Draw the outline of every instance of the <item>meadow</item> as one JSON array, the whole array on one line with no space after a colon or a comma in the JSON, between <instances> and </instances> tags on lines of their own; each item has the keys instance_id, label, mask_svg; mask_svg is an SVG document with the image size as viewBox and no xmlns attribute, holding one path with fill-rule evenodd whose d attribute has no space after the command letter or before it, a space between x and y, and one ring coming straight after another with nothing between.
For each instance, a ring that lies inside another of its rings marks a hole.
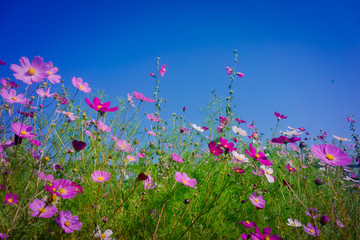
<instances>
[{"instance_id":1,"label":"meadow","mask_svg":"<svg viewBox=\"0 0 360 240\"><path fill-rule=\"evenodd\" d=\"M224 68L228 77L228 96L219 96L214 92L205 109L208 115L202 122L195 123L186 119L186 106L181 112L168 114L164 107L166 101L160 97L160 80L166 73L166 66L156 59L156 71L147 77L154 82L154 93L151 97L135 91L111 101L103 93L97 94L86 80L75 76L71 79L61 79L61 72L52 63L39 56L29 59L23 56L18 63L7 64L1 61L1 68L9 68L15 73L11 76L1 76L1 137L0 154L1 160L0 197L2 201L0 211L0 239L257 239L261 240L278 239L360 239L359 194L360 187L357 166L360 160L360 147L356 121L352 115L346 116L352 139L329 135L324 130L318 135L309 135L303 127L287 127L285 113L274 112L274 128L272 136L261 135L254 122L246 122L234 108L233 82L246 80L246 74L236 71L237 55L235 50L234 66ZM152 106L153 112L147 114L142 110L144 105Z\"/></svg>"}]
</instances>

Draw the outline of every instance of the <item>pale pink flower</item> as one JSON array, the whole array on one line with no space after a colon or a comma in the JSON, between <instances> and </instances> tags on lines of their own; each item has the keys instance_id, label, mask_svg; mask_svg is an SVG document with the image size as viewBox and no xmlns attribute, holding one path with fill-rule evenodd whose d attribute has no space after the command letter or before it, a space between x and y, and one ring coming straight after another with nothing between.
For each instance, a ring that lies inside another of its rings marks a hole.
<instances>
[{"instance_id":1,"label":"pale pink flower","mask_svg":"<svg viewBox=\"0 0 360 240\"><path fill-rule=\"evenodd\" d=\"M163 65L160 70L160 74L162 78L165 74L166 70L166 65Z\"/></svg>"},{"instance_id":2,"label":"pale pink flower","mask_svg":"<svg viewBox=\"0 0 360 240\"><path fill-rule=\"evenodd\" d=\"M91 88L90 88L88 83L87 82L83 82L82 78L78 78L74 77L72 79L72 84L81 91L85 93L89 93L91 92Z\"/></svg>"},{"instance_id":3,"label":"pale pink flower","mask_svg":"<svg viewBox=\"0 0 360 240\"><path fill-rule=\"evenodd\" d=\"M155 132L151 131L147 131L148 134L152 136L157 136L157 134Z\"/></svg>"},{"instance_id":4,"label":"pale pink flower","mask_svg":"<svg viewBox=\"0 0 360 240\"><path fill-rule=\"evenodd\" d=\"M57 93L54 93L50 94L50 88L48 88L45 90L42 88L40 88L36 90L36 92L39 96L44 98L45 97L52 97Z\"/></svg>"},{"instance_id":5,"label":"pale pink flower","mask_svg":"<svg viewBox=\"0 0 360 240\"><path fill-rule=\"evenodd\" d=\"M95 170L93 174L91 174L91 176L94 182L102 182L109 181L110 177L111 177L111 173L108 173L104 171L101 171Z\"/></svg>"},{"instance_id":6,"label":"pale pink flower","mask_svg":"<svg viewBox=\"0 0 360 240\"><path fill-rule=\"evenodd\" d=\"M61 77L60 75L56 75L57 71L58 73L58 68L54 67L53 68L53 64L50 60L49 64L51 68L48 72L49 76L46 78L53 84L61 83L60 82Z\"/></svg>"},{"instance_id":7,"label":"pale pink flower","mask_svg":"<svg viewBox=\"0 0 360 240\"><path fill-rule=\"evenodd\" d=\"M197 184L197 182L195 178L193 179L189 178L186 173L176 172L175 175L175 180L185 185L196 189L197 187L193 186Z\"/></svg>"},{"instance_id":8,"label":"pale pink flower","mask_svg":"<svg viewBox=\"0 0 360 240\"><path fill-rule=\"evenodd\" d=\"M125 156L127 157L128 161L133 162L137 161L137 157L135 156L129 155Z\"/></svg>"},{"instance_id":9,"label":"pale pink flower","mask_svg":"<svg viewBox=\"0 0 360 240\"><path fill-rule=\"evenodd\" d=\"M172 153L172 159L177 162L182 163L184 162L181 157L176 154L177 153Z\"/></svg>"},{"instance_id":10,"label":"pale pink flower","mask_svg":"<svg viewBox=\"0 0 360 240\"><path fill-rule=\"evenodd\" d=\"M14 76L16 77L15 78L22 81L27 84L31 84L34 82L41 82L46 78L49 76L48 72L50 69L50 65L47 63L43 63L43 58L39 56L35 56L31 64L28 58L24 57L21 57L19 61L21 66L15 65L17 64L12 64L10 67L11 70L15 72Z\"/></svg>"},{"instance_id":11,"label":"pale pink flower","mask_svg":"<svg viewBox=\"0 0 360 240\"><path fill-rule=\"evenodd\" d=\"M55 112L60 113L66 115L68 117L70 121L74 121L76 118L80 118L78 116L74 116L74 114L70 112L61 111L57 111Z\"/></svg>"},{"instance_id":12,"label":"pale pink flower","mask_svg":"<svg viewBox=\"0 0 360 240\"><path fill-rule=\"evenodd\" d=\"M134 97L128 93L127 94L127 99L130 105L134 107L135 107L134 102L132 99Z\"/></svg>"},{"instance_id":13,"label":"pale pink flower","mask_svg":"<svg viewBox=\"0 0 360 240\"><path fill-rule=\"evenodd\" d=\"M230 75L232 74L232 69L231 68L227 66L226 69L226 70L229 76Z\"/></svg>"},{"instance_id":14,"label":"pale pink flower","mask_svg":"<svg viewBox=\"0 0 360 240\"><path fill-rule=\"evenodd\" d=\"M11 103L28 104L28 99L24 98L24 95L22 94L16 95L16 90L12 89L9 90L9 91L4 88L0 90L1 95L6 102Z\"/></svg>"},{"instance_id":15,"label":"pale pink flower","mask_svg":"<svg viewBox=\"0 0 360 240\"><path fill-rule=\"evenodd\" d=\"M103 132L110 132L111 130L111 128L109 127L100 120L96 123L96 127Z\"/></svg>"}]
</instances>

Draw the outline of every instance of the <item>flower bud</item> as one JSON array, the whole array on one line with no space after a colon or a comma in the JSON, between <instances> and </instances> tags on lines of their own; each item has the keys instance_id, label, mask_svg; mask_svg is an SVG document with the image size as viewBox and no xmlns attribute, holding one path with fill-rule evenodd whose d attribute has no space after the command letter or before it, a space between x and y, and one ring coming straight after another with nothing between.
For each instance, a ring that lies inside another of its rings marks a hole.
<instances>
[{"instance_id":1,"label":"flower bud","mask_svg":"<svg viewBox=\"0 0 360 240\"><path fill-rule=\"evenodd\" d=\"M318 186L323 184L323 181L319 178L314 181L317 186L318 184Z\"/></svg>"},{"instance_id":2,"label":"flower bud","mask_svg":"<svg viewBox=\"0 0 360 240\"><path fill-rule=\"evenodd\" d=\"M323 226L324 225L329 222L329 217L327 215L323 215L322 217L321 215L320 222Z\"/></svg>"}]
</instances>

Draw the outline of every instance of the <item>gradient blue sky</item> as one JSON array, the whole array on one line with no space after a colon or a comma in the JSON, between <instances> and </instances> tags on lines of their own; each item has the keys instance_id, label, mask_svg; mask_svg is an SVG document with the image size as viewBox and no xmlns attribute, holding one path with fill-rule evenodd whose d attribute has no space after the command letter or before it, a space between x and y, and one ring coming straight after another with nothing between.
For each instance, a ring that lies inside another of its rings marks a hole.
<instances>
[{"instance_id":1,"label":"gradient blue sky","mask_svg":"<svg viewBox=\"0 0 360 240\"><path fill-rule=\"evenodd\" d=\"M359 93L360 59L360 3L356 1L245 1L129 1L0 1L1 29L0 60L18 64L18 59L23 56L30 58L39 55L59 66L62 78L70 86L72 76L82 77L94 89L102 89L114 100L118 95L126 98L126 94L135 90L152 97L155 84L149 73L155 70L156 57L161 57L161 64L167 64L166 76L160 82L160 96L168 100L167 111L169 115L173 112L180 112L183 106L188 106L187 119L199 124L205 119L205 115L199 115L199 108L205 107L210 98L210 91L216 89L219 95L225 96L229 80L224 67L233 65L233 50L237 48L239 56L238 69L246 75L243 79L237 79L234 85L236 107L234 114L248 121L254 120L261 132L267 133L275 124L274 110L289 116L280 126L304 127L314 134L321 128L332 134L350 138L346 117L351 111L360 123ZM0 75L6 77L12 74L8 65L0 68Z\"/></svg>"}]
</instances>

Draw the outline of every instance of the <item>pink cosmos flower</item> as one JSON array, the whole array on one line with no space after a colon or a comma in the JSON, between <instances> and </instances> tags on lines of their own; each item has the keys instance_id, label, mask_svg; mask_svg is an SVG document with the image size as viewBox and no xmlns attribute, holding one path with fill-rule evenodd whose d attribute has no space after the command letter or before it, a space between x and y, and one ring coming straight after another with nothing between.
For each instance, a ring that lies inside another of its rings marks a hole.
<instances>
[{"instance_id":1,"label":"pink cosmos flower","mask_svg":"<svg viewBox=\"0 0 360 240\"><path fill-rule=\"evenodd\" d=\"M39 56L35 56L31 64L30 63L28 58L24 57L20 58L19 62L20 62L21 67L15 64L11 64L10 69L15 72L14 77L15 75L15 78L22 81L27 84L31 84L34 82L40 82L47 78L49 74L48 73L50 69L50 65L47 63L43 63L43 58Z\"/></svg>"},{"instance_id":2,"label":"pink cosmos flower","mask_svg":"<svg viewBox=\"0 0 360 240\"><path fill-rule=\"evenodd\" d=\"M54 218L58 225L63 229L65 233L71 233L75 231L73 230L77 230L79 231L82 226L82 224L83 223L79 222L79 219L77 215L72 216L71 212L69 211L61 211L59 214L59 218Z\"/></svg>"},{"instance_id":3,"label":"pink cosmos flower","mask_svg":"<svg viewBox=\"0 0 360 240\"><path fill-rule=\"evenodd\" d=\"M33 138L29 138L29 142L33 145L35 146L39 146L42 145L41 142Z\"/></svg>"},{"instance_id":4,"label":"pink cosmos flower","mask_svg":"<svg viewBox=\"0 0 360 240\"><path fill-rule=\"evenodd\" d=\"M308 208L310 209L306 212L304 213L314 219L315 218L320 217L320 214L318 214L318 209L314 208Z\"/></svg>"},{"instance_id":5,"label":"pink cosmos flower","mask_svg":"<svg viewBox=\"0 0 360 240\"><path fill-rule=\"evenodd\" d=\"M159 117L154 115L155 114L149 114L148 112L147 117L147 119L154 122L159 122L160 120L160 118Z\"/></svg>"},{"instance_id":6,"label":"pink cosmos flower","mask_svg":"<svg viewBox=\"0 0 360 240\"><path fill-rule=\"evenodd\" d=\"M16 95L16 91L13 89L11 89L8 91L4 88L0 90L1 95L6 102L11 103L27 104L28 103L28 99L24 98L24 95L22 94Z\"/></svg>"},{"instance_id":7,"label":"pink cosmos flower","mask_svg":"<svg viewBox=\"0 0 360 240\"><path fill-rule=\"evenodd\" d=\"M82 78L78 78L74 77L72 79L72 83L74 87L75 87L81 91L85 93L89 93L91 92L91 88L90 88L88 83L87 82L83 82Z\"/></svg>"},{"instance_id":8,"label":"pink cosmos flower","mask_svg":"<svg viewBox=\"0 0 360 240\"><path fill-rule=\"evenodd\" d=\"M222 154L223 152L223 151L219 145L215 142L214 143L213 141L208 144L208 145L210 152L216 156L218 156Z\"/></svg>"},{"instance_id":9,"label":"pink cosmos flower","mask_svg":"<svg viewBox=\"0 0 360 240\"><path fill-rule=\"evenodd\" d=\"M108 173L104 171L101 171L95 170L93 174L91 174L91 176L94 182L101 182L108 181L110 179L111 173Z\"/></svg>"},{"instance_id":10,"label":"pink cosmos flower","mask_svg":"<svg viewBox=\"0 0 360 240\"><path fill-rule=\"evenodd\" d=\"M231 152L235 150L237 150L237 148L234 148L234 144L232 143L228 143L228 141L227 140L222 138L221 136L219 139L219 141L220 143L223 148L225 148L226 151Z\"/></svg>"},{"instance_id":11,"label":"pink cosmos flower","mask_svg":"<svg viewBox=\"0 0 360 240\"><path fill-rule=\"evenodd\" d=\"M266 157L264 153L260 152L256 153L256 149L253 147L251 143L249 145L250 152L247 150L243 151L248 154L248 156L252 158L256 161L257 160L262 164L266 166L271 166L273 163L269 160Z\"/></svg>"},{"instance_id":12,"label":"pink cosmos flower","mask_svg":"<svg viewBox=\"0 0 360 240\"><path fill-rule=\"evenodd\" d=\"M235 74L237 75L237 76L241 78L244 77L244 74L239 72Z\"/></svg>"},{"instance_id":13,"label":"pink cosmos flower","mask_svg":"<svg viewBox=\"0 0 360 240\"><path fill-rule=\"evenodd\" d=\"M146 131L149 135L153 136L157 136L157 134L155 132L151 131Z\"/></svg>"},{"instance_id":14,"label":"pink cosmos flower","mask_svg":"<svg viewBox=\"0 0 360 240\"><path fill-rule=\"evenodd\" d=\"M181 157L176 154L177 153L172 153L172 159L177 162L182 163L184 162Z\"/></svg>"},{"instance_id":15,"label":"pink cosmos flower","mask_svg":"<svg viewBox=\"0 0 360 240\"><path fill-rule=\"evenodd\" d=\"M74 113L62 111L57 111L55 112L60 113L66 115L68 117L69 121L73 121L77 118L79 118L79 117L74 115Z\"/></svg>"},{"instance_id":16,"label":"pink cosmos flower","mask_svg":"<svg viewBox=\"0 0 360 240\"><path fill-rule=\"evenodd\" d=\"M255 222L245 221L241 221L237 223L240 224L240 223L244 225L245 227L250 229L255 226L256 226Z\"/></svg>"},{"instance_id":17,"label":"pink cosmos flower","mask_svg":"<svg viewBox=\"0 0 360 240\"><path fill-rule=\"evenodd\" d=\"M314 155L325 163L334 166L344 166L348 165L352 163L352 159L347 156L349 155L337 147L333 145L329 144L320 144L318 145L312 145L311 150Z\"/></svg>"},{"instance_id":18,"label":"pink cosmos flower","mask_svg":"<svg viewBox=\"0 0 360 240\"><path fill-rule=\"evenodd\" d=\"M148 177L144 182L143 180L144 189L152 189L156 187L156 185L154 181L153 182L150 175L148 175Z\"/></svg>"},{"instance_id":19,"label":"pink cosmos flower","mask_svg":"<svg viewBox=\"0 0 360 240\"><path fill-rule=\"evenodd\" d=\"M127 99L129 103L131 106L135 107L134 102L132 99L133 96L128 93L127 94Z\"/></svg>"},{"instance_id":20,"label":"pink cosmos flower","mask_svg":"<svg viewBox=\"0 0 360 240\"><path fill-rule=\"evenodd\" d=\"M64 199L70 199L76 196L77 192L76 191L76 187L71 186L72 182L71 181L63 179L58 179L51 183L53 184L47 188L47 191L49 191L52 193L56 193L59 197L59 195Z\"/></svg>"},{"instance_id":21,"label":"pink cosmos flower","mask_svg":"<svg viewBox=\"0 0 360 240\"><path fill-rule=\"evenodd\" d=\"M131 143L128 143L124 140L118 140L117 138L116 142L116 146L120 148L119 150L122 151L128 152L132 152L133 149L131 147Z\"/></svg>"},{"instance_id":22,"label":"pink cosmos flower","mask_svg":"<svg viewBox=\"0 0 360 240\"><path fill-rule=\"evenodd\" d=\"M4 233L1 233L0 231L0 239L5 239L5 240L9 238L11 236ZM5 63L0 60L0 65L4 65L7 63L3 64L1 63Z\"/></svg>"},{"instance_id":23,"label":"pink cosmos flower","mask_svg":"<svg viewBox=\"0 0 360 240\"><path fill-rule=\"evenodd\" d=\"M229 76L230 75L232 74L232 69L231 68L227 66L226 69L226 70Z\"/></svg>"},{"instance_id":24,"label":"pink cosmos flower","mask_svg":"<svg viewBox=\"0 0 360 240\"><path fill-rule=\"evenodd\" d=\"M297 128L301 131L306 131L306 128L305 130L302 126L301 128Z\"/></svg>"},{"instance_id":25,"label":"pink cosmos flower","mask_svg":"<svg viewBox=\"0 0 360 240\"><path fill-rule=\"evenodd\" d=\"M9 90L11 88L16 88L20 87L19 85L12 81L8 81L3 78L1 78L0 81L3 86L6 90Z\"/></svg>"},{"instance_id":26,"label":"pink cosmos flower","mask_svg":"<svg viewBox=\"0 0 360 240\"><path fill-rule=\"evenodd\" d=\"M190 130L191 129L188 129L184 127L180 127L179 130L180 134L188 135Z\"/></svg>"},{"instance_id":27,"label":"pink cosmos flower","mask_svg":"<svg viewBox=\"0 0 360 240\"><path fill-rule=\"evenodd\" d=\"M96 123L96 127L103 132L110 132L111 130L111 128L109 127L100 120Z\"/></svg>"},{"instance_id":28,"label":"pink cosmos flower","mask_svg":"<svg viewBox=\"0 0 360 240\"><path fill-rule=\"evenodd\" d=\"M219 117L220 119L220 124L224 126L227 126L229 123L229 119L225 116L221 116Z\"/></svg>"},{"instance_id":29,"label":"pink cosmos flower","mask_svg":"<svg viewBox=\"0 0 360 240\"><path fill-rule=\"evenodd\" d=\"M279 234L271 235L271 228L269 227L263 229L263 233L261 233L257 226L255 226L256 232L257 233L251 233L251 239L256 240L283 240L277 235Z\"/></svg>"},{"instance_id":30,"label":"pink cosmos flower","mask_svg":"<svg viewBox=\"0 0 360 240\"><path fill-rule=\"evenodd\" d=\"M58 209L54 206L45 206L48 205L44 202L38 199L34 199L34 201L29 204L29 208L33 212L29 214L34 217L45 218L49 218L53 216L57 213Z\"/></svg>"},{"instance_id":31,"label":"pink cosmos flower","mask_svg":"<svg viewBox=\"0 0 360 240\"><path fill-rule=\"evenodd\" d=\"M139 99L141 101L152 103L153 103L156 101L154 100L144 96L142 93L139 93L135 91L132 93L134 95L135 99Z\"/></svg>"},{"instance_id":32,"label":"pink cosmos flower","mask_svg":"<svg viewBox=\"0 0 360 240\"><path fill-rule=\"evenodd\" d=\"M42 88L40 88L36 90L36 92L39 96L45 98L43 97L49 98L47 97L52 97L56 94L54 93L50 94L50 88L48 88L45 90Z\"/></svg>"},{"instance_id":33,"label":"pink cosmos flower","mask_svg":"<svg viewBox=\"0 0 360 240\"><path fill-rule=\"evenodd\" d=\"M133 162L137 161L137 157L136 156L128 155L125 157L129 160L127 161Z\"/></svg>"},{"instance_id":34,"label":"pink cosmos flower","mask_svg":"<svg viewBox=\"0 0 360 240\"><path fill-rule=\"evenodd\" d=\"M249 196L250 201L252 202L254 206L256 206L257 209L263 209L265 206L266 201L264 200L262 195L256 196L256 195L254 192L253 194Z\"/></svg>"},{"instance_id":35,"label":"pink cosmos flower","mask_svg":"<svg viewBox=\"0 0 360 240\"><path fill-rule=\"evenodd\" d=\"M287 119L287 116L285 116L275 111L274 114L278 119L278 120L283 119Z\"/></svg>"},{"instance_id":36,"label":"pink cosmos flower","mask_svg":"<svg viewBox=\"0 0 360 240\"><path fill-rule=\"evenodd\" d=\"M249 124L246 125L251 129L254 129L255 127L253 125Z\"/></svg>"},{"instance_id":37,"label":"pink cosmos flower","mask_svg":"<svg viewBox=\"0 0 360 240\"><path fill-rule=\"evenodd\" d=\"M0 65L6 65L6 62L5 62L0 59Z\"/></svg>"},{"instance_id":38,"label":"pink cosmos flower","mask_svg":"<svg viewBox=\"0 0 360 240\"><path fill-rule=\"evenodd\" d=\"M88 98L85 99L85 101L89 106L91 108L99 112L113 112L118 110L118 107L109 108L111 103L111 101L103 103L101 103L100 99L96 97L93 99L93 103L92 104Z\"/></svg>"},{"instance_id":39,"label":"pink cosmos flower","mask_svg":"<svg viewBox=\"0 0 360 240\"><path fill-rule=\"evenodd\" d=\"M151 77L155 77L155 74L151 72L150 75Z\"/></svg>"},{"instance_id":40,"label":"pink cosmos flower","mask_svg":"<svg viewBox=\"0 0 360 240\"><path fill-rule=\"evenodd\" d=\"M309 224L308 222L307 227L303 226L305 232L312 236L316 236L315 237L320 235L320 231L315 224L314 227L310 222Z\"/></svg>"},{"instance_id":41,"label":"pink cosmos flower","mask_svg":"<svg viewBox=\"0 0 360 240\"><path fill-rule=\"evenodd\" d=\"M189 178L186 173L184 173L176 172L175 175L175 180L185 185L196 189L197 187L193 186L197 184L197 182L195 178L193 179Z\"/></svg>"},{"instance_id":42,"label":"pink cosmos flower","mask_svg":"<svg viewBox=\"0 0 360 240\"><path fill-rule=\"evenodd\" d=\"M58 73L58 68L54 67L53 68L53 63L51 62L49 62L49 64L51 68L48 73L50 75L46 78L53 84L61 83L60 82L61 77L60 75L56 75L57 71Z\"/></svg>"},{"instance_id":43,"label":"pink cosmos flower","mask_svg":"<svg viewBox=\"0 0 360 240\"><path fill-rule=\"evenodd\" d=\"M241 174L246 172L245 171L245 170L238 167L235 168L231 170L233 170L237 173Z\"/></svg>"},{"instance_id":44,"label":"pink cosmos flower","mask_svg":"<svg viewBox=\"0 0 360 240\"><path fill-rule=\"evenodd\" d=\"M219 125L217 128L217 130L219 133L223 133L223 128L224 126L223 125Z\"/></svg>"},{"instance_id":45,"label":"pink cosmos flower","mask_svg":"<svg viewBox=\"0 0 360 240\"><path fill-rule=\"evenodd\" d=\"M82 194L84 191L80 184L75 182L72 182L71 186L77 187L76 188L76 192Z\"/></svg>"},{"instance_id":46,"label":"pink cosmos flower","mask_svg":"<svg viewBox=\"0 0 360 240\"><path fill-rule=\"evenodd\" d=\"M33 129L33 128L22 123L12 123L11 126L12 129L11 129L15 134L21 138L33 138L38 136L32 133Z\"/></svg>"},{"instance_id":47,"label":"pink cosmos flower","mask_svg":"<svg viewBox=\"0 0 360 240\"><path fill-rule=\"evenodd\" d=\"M45 181L53 182L54 180L54 176L50 174L48 175L47 175L43 172L39 172L38 175L39 179L41 179Z\"/></svg>"},{"instance_id":48,"label":"pink cosmos flower","mask_svg":"<svg viewBox=\"0 0 360 240\"><path fill-rule=\"evenodd\" d=\"M5 199L4 204L13 205L17 204L18 200L18 198L17 194L11 193L9 193L5 195Z\"/></svg>"},{"instance_id":49,"label":"pink cosmos flower","mask_svg":"<svg viewBox=\"0 0 360 240\"><path fill-rule=\"evenodd\" d=\"M137 153L138 157L141 158L141 159L146 157L146 155L142 153Z\"/></svg>"},{"instance_id":50,"label":"pink cosmos flower","mask_svg":"<svg viewBox=\"0 0 360 240\"><path fill-rule=\"evenodd\" d=\"M352 122L356 123L356 120L352 119L353 118L346 117L348 121L349 122L354 121Z\"/></svg>"},{"instance_id":51,"label":"pink cosmos flower","mask_svg":"<svg viewBox=\"0 0 360 240\"><path fill-rule=\"evenodd\" d=\"M165 74L166 70L166 65L163 65L160 70L160 72L159 70L161 76L162 78Z\"/></svg>"},{"instance_id":52,"label":"pink cosmos flower","mask_svg":"<svg viewBox=\"0 0 360 240\"><path fill-rule=\"evenodd\" d=\"M293 137L289 138L285 136L281 136L278 138L274 138L270 141L273 143L284 144L286 145L288 143L294 143L301 140L301 138L295 137Z\"/></svg>"}]
</instances>

